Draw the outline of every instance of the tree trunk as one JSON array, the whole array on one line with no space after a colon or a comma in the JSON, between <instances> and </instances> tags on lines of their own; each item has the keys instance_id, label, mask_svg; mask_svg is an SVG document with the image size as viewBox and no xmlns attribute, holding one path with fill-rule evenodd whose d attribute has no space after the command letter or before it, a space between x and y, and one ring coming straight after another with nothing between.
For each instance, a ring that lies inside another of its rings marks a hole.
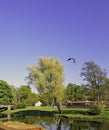
<instances>
[{"instance_id":1,"label":"tree trunk","mask_svg":"<svg viewBox=\"0 0 109 130\"><path fill-rule=\"evenodd\" d=\"M55 98L55 103L57 107L59 113L61 114L61 106L59 102L58 103L57 98Z\"/></svg>"},{"instance_id":2,"label":"tree trunk","mask_svg":"<svg viewBox=\"0 0 109 130\"><path fill-rule=\"evenodd\" d=\"M54 97L52 102L51 107L52 107L56 106L56 97Z\"/></svg>"},{"instance_id":3,"label":"tree trunk","mask_svg":"<svg viewBox=\"0 0 109 130\"><path fill-rule=\"evenodd\" d=\"M55 118L55 121L57 126L57 130L61 130L62 123L62 119L60 118Z\"/></svg>"},{"instance_id":4,"label":"tree trunk","mask_svg":"<svg viewBox=\"0 0 109 130\"><path fill-rule=\"evenodd\" d=\"M61 113L61 106L59 102L57 102L57 98L55 97L54 97L52 102L51 107L57 106L58 112Z\"/></svg>"},{"instance_id":5,"label":"tree trunk","mask_svg":"<svg viewBox=\"0 0 109 130\"><path fill-rule=\"evenodd\" d=\"M62 113L61 110L60 103L57 103L58 112L61 114Z\"/></svg>"}]
</instances>

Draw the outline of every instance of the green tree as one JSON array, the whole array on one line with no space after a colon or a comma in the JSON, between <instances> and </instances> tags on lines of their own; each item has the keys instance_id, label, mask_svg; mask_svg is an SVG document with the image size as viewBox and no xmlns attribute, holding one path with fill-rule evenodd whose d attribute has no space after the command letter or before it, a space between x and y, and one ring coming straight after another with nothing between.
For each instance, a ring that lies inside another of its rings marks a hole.
<instances>
[{"instance_id":1,"label":"green tree","mask_svg":"<svg viewBox=\"0 0 109 130\"><path fill-rule=\"evenodd\" d=\"M63 94L63 89L64 73L63 75L64 69L59 60L52 58L39 57L39 61L38 65L29 66L27 69L28 69L29 73L28 80L29 78L30 83L34 84L36 86L38 93L39 91L40 96L43 95L48 95L52 96L51 99L53 99L53 105L54 103L57 107L59 112L61 113L60 106L61 100L62 102Z\"/></svg>"},{"instance_id":2,"label":"green tree","mask_svg":"<svg viewBox=\"0 0 109 130\"><path fill-rule=\"evenodd\" d=\"M102 86L101 91L102 91L101 95L103 100L105 101L109 101L109 79L107 77L105 84Z\"/></svg>"},{"instance_id":3,"label":"green tree","mask_svg":"<svg viewBox=\"0 0 109 130\"><path fill-rule=\"evenodd\" d=\"M13 100L14 105L14 109L18 108L22 108L27 106L31 106L35 105L35 103L39 101L39 94L33 93L30 87L31 86L24 85L22 85L18 88L17 88L13 86L12 87L12 91L14 98L14 102Z\"/></svg>"},{"instance_id":4,"label":"green tree","mask_svg":"<svg viewBox=\"0 0 109 130\"><path fill-rule=\"evenodd\" d=\"M18 93L20 102L25 103L26 103L26 101L31 93L32 93L30 86L24 85L20 85L22 86L18 88Z\"/></svg>"},{"instance_id":5,"label":"green tree","mask_svg":"<svg viewBox=\"0 0 109 130\"><path fill-rule=\"evenodd\" d=\"M11 86L11 88L13 96L13 103L15 104L20 102L20 97L18 92L18 88L14 86Z\"/></svg>"},{"instance_id":6,"label":"green tree","mask_svg":"<svg viewBox=\"0 0 109 130\"><path fill-rule=\"evenodd\" d=\"M26 104L30 106L34 106L36 102L40 101L39 100L39 94L34 93L30 93L26 101Z\"/></svg>"},{"instance_id":7,"label":"green tree","mask_svg":"<svg viewBox=\"0 0 109 130\"><path fill-rule=\"evenodd\" d=\"M0 81L0 104L12 104L13 102L13 96L10 85L5 81L1 80Z\"/></svg>"},{"instance_id":8,"label":"green tree","mask_svg":"<svg viewBox=\"0 0 109 130\"><path fill-rule=\"evenodd\" d=\"M40 100L43 106L50 106L52 101L53 101L53 99L52 94L48 93L44 93L46 94L43 94L39 96L40 98Z\"/></svg>"},{"instance_id":9,"label":"green tree","mask_svg":"<svg viewBox=\"0 0 109 130\"><path fill-rule=\"evenodd\" d=\"M83 77L83 81L84 80L88 83L86 84L90 89L91 87L91 91L92 93L93 99L100 101L100 99L101 101L100 96L102 92L101 89L105 82L106 78L106 71L101 69L99 65L96 64L92 61L88 61L90 62L85 62L83 67L82 69L81 76Z\"/></svg>"},{"instance_id":10,"label":"green tree","mask_svg":"<svg viewBox=\"0 0 109 130\"><path fill-rule=\"evenodd\" d=\"M75 84L69 83L67 87L66 86L66 90L65 94L66 100L76 101L85 100L85 91L84 87L80 86Z\"/></svg>"}]
</instances>

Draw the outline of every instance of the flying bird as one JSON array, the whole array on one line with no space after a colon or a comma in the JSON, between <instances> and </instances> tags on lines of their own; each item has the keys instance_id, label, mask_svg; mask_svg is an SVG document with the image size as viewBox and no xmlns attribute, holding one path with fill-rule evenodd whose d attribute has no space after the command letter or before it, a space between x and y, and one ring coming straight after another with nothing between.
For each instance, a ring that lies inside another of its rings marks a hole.
<instances>
[{"instance_id":1,"label":"flying bird","mask_svg":"<svg viewBox=\"0 0 109 130\"><path fill-rule=\"evenodd\" d=\"M68 61L72 60L74 64L75 62L76 64L76 59L74 58L68 58L67 61Z\"/></svg>"}]
</instances>

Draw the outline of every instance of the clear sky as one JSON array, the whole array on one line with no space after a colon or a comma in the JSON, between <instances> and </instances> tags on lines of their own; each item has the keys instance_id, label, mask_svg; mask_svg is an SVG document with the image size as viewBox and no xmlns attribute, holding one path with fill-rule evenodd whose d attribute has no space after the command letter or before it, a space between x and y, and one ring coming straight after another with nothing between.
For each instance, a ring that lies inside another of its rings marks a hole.
<instances>
[{"instance_id":1,"label":"clear sky","mask_svg":"<svg viewBox=\"0 0 109 130\"><path fill-rule=\"evenodd\" d=\"M69 83L81 84L82 80L80 76L81 69L83 66L84 62L89 61L93 61L97 64L103 69L105 68L109 74L109 59L108 61L109 53L109 0L0 0L0 80L5 80L11 85L19 86L26 83L24 79L28 75L28 71L26 70L27 66L37 64L39 56L50 57L56 58L60 60L65 70L65 84ZM77 60L77 64L75 65L71 62L65 60L70 57L75 57Z\"/></svg>"}]
</instances>

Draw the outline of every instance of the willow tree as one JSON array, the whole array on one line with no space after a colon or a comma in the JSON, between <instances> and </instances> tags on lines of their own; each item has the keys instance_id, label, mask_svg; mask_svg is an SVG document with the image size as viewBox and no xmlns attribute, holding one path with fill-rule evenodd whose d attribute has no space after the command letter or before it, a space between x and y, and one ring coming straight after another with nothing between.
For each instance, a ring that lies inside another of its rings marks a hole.
<instances>
[{"instance_id":1,"label":"willow tree","mask_svg":"<svg viewBox=\"0 0 109 130\"><path fill-rule=\"evenodd\" d=\"M51 97L52 101L51 103L52 105L56 105L58 109L59 112L61 113L60 105L62 101L63 96L63 92L64 86L63 88L64 74L64 69L59 60L57 59L51 58L39 57L39 60L38 65L35 65L27 67L27 69L29 72L28 78L31 84L34 84L37 89L37 91L38 91L40 95L46 95L50 97Z\"/></svg>"}]
</instances>

